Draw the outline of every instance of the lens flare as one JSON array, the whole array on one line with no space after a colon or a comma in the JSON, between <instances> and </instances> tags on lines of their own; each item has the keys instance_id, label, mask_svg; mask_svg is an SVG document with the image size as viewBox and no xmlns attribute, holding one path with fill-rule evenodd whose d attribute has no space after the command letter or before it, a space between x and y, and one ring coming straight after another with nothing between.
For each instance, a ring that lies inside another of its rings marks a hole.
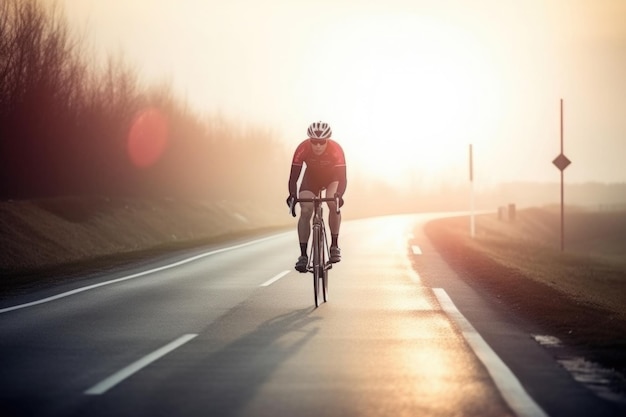
<instances>
[{"instance_id":1,"label":"lens flare","mask_svg":"<svg viewBox=\"0 0 626 417\"><path fill-rule=\"evenodd\" d=\"M129 132L127 146L128 153L131 160L134 165L141 168L146 168L155 164L162 156L167 146L168 138L168 123L167 118L159 109L151 108L139 112L134 119Z\"/></svg>"}]
</instances>

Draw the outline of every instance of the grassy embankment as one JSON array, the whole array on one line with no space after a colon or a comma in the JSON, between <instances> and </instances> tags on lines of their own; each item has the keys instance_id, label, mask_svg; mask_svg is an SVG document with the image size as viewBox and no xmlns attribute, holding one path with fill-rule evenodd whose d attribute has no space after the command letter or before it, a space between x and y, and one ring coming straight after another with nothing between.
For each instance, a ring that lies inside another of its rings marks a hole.
<instances>
[{"instance_id":1,"label":"grassy embankment","mask_svg":"<svg viewBox=\"0 0 626 417\"><path fill-rule=\"evenodd\" d=\"M153 257L179 248L196 246L244 234L253 234L264 230L282 228L292 223L282 205L275 207L242 203L185 201L166 199L113 199L102 197L67 197L34 201L14 201L0 202L0 280L0 298L17 292L26 291L33 286L52 284L56 281L108 269L141 259Z\"/></svg>"},{"instance_id":2,"label":"grassy embankment","mask_svg":"<svg viewBox=\"0 0 626 417\"><path fill-rule=\"evenodd\" d=\"M536 208L519 211L514 221L501 221L494 215L477 216L475 239L470 239L467 218L444 219L430 223L426 230L433 243L457 271L472 284L491 294L503 306L538 324L568 344L584 350L594 360L626 376L626 249L626 212L588 212L581 210L567 210L565 218L565 252L560 249L560 211Z\"/></svg>"}]
</instances>

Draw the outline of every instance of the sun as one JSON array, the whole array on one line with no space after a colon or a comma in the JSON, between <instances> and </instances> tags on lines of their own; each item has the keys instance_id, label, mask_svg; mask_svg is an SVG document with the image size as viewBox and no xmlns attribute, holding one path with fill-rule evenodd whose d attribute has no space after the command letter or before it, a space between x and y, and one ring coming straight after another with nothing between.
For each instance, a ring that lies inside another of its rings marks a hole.
<instances>
[{"instance_id":1,"label":"sun","mask_svg":"<svg viewBox=\"0 0 626 417\"><path fill-rule=\"evenodd\" d=\"M465 172L465 164L460 170L457 165L466 163L468 143L480 142L489 131L491 120L497 112L497 84L485 52L466 35L456 28L434 20L396 15L357 17L328 29L325 37L316 40L328 54L327 65L322 68L309 69L309 76L319 85L308 104L309 110L331 109L335 132L340 130L347 157L365 170L367 174L395 183L416 176L432 178L458 175Z\"/></svg>"}]
</instances>

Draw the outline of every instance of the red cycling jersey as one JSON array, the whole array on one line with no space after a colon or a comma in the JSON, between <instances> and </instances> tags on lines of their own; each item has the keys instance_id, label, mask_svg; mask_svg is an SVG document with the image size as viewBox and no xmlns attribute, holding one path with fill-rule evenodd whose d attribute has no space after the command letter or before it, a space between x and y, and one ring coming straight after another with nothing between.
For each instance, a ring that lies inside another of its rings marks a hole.
<instances>
[{"instance_id":1,"label":"red cycling jersey","mask_svg":"<svg viewBox=\"0 0 626 417\"><path fill-rule=\"evenodd\" d=\"M317 155L313 152L310 140L306 138L295 150L292 162L292 167L289 180L289 189L290 195L296 195L296 182L300 174L303 165L306 164L306 170L301 185L301 189L311 191L315 193L322 187L324 187L334 181L339 181L338 192L341 196L345 192L347 180L346 179L346 163L343 150L339 144L331 139L328 138L326 148L321 155Z\"/></svg>"},{"instance_id":2,"label":"red cycling jersey","mask_svg":"<svg viewBox=\"0 0 626 417\"><path fill-rule=\"evenodd\" d=\"M327 146L324 153L318 156L314 154L311 145L310 140L306 139L297 147L294 153L292 165L302 166L306 162L307 169L317 172L347 165L346 164L344 153L340 145L336 142L330 139L327 140Z\"/></svg>"}]
</instances>

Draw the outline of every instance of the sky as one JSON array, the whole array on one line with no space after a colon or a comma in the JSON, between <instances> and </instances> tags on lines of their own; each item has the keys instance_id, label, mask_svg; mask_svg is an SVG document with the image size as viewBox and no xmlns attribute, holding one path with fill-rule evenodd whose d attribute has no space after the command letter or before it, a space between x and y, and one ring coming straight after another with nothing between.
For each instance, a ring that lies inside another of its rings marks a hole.
<instances>
[{"instance_id":1,"label":"sky","mask_svg":"<svg viewBox=\"0 0 626 417\"><path fill-rule=\"evenodd\" d=\"M613 0L297 0L59 0L71 25L84 36L99 56L122 55L147 84L167 82L198 114L219 114L238 122L271 129L290 149L306 138L306 127L318 119L331 124L334 139L344 146L350 175L370 176L401 185L435 186L469 181L469 144L473 150L474 182L480 186L512 181L560 181L560 171L551 163L561 152L560 104L563 99L563 139L565 156L573 162L564 172L568 182L626 182L626 0Z\"/></svg>"}]
</instances>

